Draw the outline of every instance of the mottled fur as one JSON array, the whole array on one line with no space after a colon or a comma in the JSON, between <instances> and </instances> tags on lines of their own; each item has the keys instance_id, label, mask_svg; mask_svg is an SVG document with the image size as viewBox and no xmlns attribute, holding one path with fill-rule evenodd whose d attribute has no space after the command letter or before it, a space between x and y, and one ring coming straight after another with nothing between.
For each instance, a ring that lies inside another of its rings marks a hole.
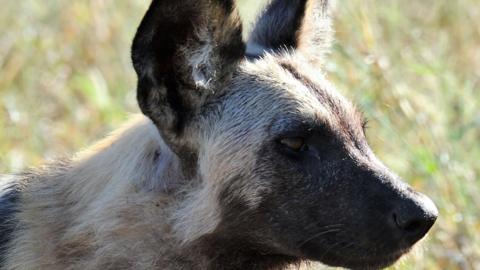
<instances>
[{"instance_id":1,"label":"mottled fur","mask_svg":"<svg viewBox=\"0 0 480 270\"><path fill-rule=\"evenodd\" d=\"M353 105L338 93L319 71L325 50L329 46L330 32L329 10L327 0L292 1L274 0L262 14L248 44L242 43L241 28L233 1L224 0L154 0L138 30L132 46L132 59L138 78L138 101L144 116L137 116L124 127L99 143L68 160L54 163L4 180L0 187L0 239L8 239L1 247L0 256L5 270L46 269L284 269L308 266L314 262L346 267L379 268L393 263L427 232L436 219L436 209L426 197L413 191L375 157L366 142L362 118ZM301 139L303 147L295 150L285 144L283 139Z\"/></svg>"}]
</instances>

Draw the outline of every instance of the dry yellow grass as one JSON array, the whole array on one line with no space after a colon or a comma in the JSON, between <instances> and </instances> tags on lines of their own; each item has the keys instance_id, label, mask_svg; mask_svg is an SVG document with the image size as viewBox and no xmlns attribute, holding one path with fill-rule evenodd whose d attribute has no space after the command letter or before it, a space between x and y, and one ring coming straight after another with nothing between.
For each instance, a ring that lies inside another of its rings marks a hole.
<instances>
[{"instance_id":1,"label":"dry yellow grass","mask_svg":"<svg viewBox=\"0 0 480 270\"><path fill-rule=\"evenodd\" d=\"M338 2L336 17L336 42L327 66L330 78L342 92L356 102L370 119L369 140L378 155L410 184L430 195L440 208L439 220L421 248L394 267L398 269L480 269L480 144L480 6L476 0L438 0L408 1L352 0ZM129 1L125 0L43 1L4 1L0 10L0 133L0 172L6 173L41 164L44 160L70 154L98 139L126 119L128 113L138 111L135 99L135 76L129 58L129 47L136 27L149 1ZM242 6L243 14L251 16L254 12L250 5L258 5L258 1L244 0L249 4Z\"/></svg>"}]
</instances>

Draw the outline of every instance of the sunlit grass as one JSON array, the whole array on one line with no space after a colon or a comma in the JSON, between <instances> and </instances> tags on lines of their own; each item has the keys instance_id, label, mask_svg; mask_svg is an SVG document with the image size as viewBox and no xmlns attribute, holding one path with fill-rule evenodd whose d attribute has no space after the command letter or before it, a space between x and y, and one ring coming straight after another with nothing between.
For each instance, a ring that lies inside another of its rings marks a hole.
<instances>
[{"instance_id":1,"label":"sunlit grass","mask_svg":"<svg viewBox=\"0 0 480 270\"><path fill-rule=\"evenodd\" d=\"M344 94L357 103L369 119L369 141L381 159L409 183L433 198L440 210L440 217L432 232L420 248L398 264L397 269L480 269L480 153L480 6L476 0L440 1L408 1L352 0L338 2L335 25L337 39L326 67L330 78ZM137 112L135 97L135 78L129 57L130 41L149 1L103 0L67 1L54 0L48 1L4 1L0 10L0 91L0 172L11 172L40 164L45 160L69 154L93 142L122 123L130 112ZM253 15L252 9L242 7L242 14ZM248 0L249 4L259 5L257 1Z\"/></svg>"}]
</instances>

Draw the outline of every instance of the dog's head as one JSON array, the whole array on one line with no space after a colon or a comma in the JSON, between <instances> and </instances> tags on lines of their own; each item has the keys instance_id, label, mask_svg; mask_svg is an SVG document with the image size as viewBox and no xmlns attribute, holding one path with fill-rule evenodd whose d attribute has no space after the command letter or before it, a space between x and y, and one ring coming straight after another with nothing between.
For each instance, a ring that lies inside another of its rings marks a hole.
<instances>
[{"instance_id":1,"label":"dog's head","mask_svg":"<svg viewBox=\"0 0 480 270\"><path fill-rule=\"evenodd\" d=\"M341 96L324 78L320 68L330 39L330 24L327 0L274 0L263 13L246 45L242 40L242 29L232 0L155 0L151 5L139 28L133 44L132 58L138 77L138 101L143 112L154 122L165 141L181 160L183 172L193 180L194 192L187 194L175 218L177 235L186 243L207 237L238 244L238 249L246 249L260 254L321 261L326 264L349 267L384 267L395 261L427 233L437 217L437 210L430 199L414 191L379 161L368 146L365 136L362 117L351 103Z\"/></svg>"}]
</instances>

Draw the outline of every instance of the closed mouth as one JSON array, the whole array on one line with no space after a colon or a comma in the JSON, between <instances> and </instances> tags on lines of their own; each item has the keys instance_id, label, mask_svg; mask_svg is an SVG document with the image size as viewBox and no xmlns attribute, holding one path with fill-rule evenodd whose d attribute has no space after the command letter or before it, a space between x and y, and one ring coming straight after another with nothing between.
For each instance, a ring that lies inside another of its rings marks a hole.
<instances>
[{"instance_id":1,"label":"closed mouth","mask_svg":"<svg viewBox=\"0 0 480 270\"><path fill-rule=\"evenodd\" d=\"M326 264L334 266L338 266L345 267L351 269L365 270L370 269L380 269L385 268L391 265L397 261L401 256L408 252L408 249L388 254L371 256L367 255L364 257L351 257L337 256L333 256L325 261Z\"/></svg>"}]
</instances>

